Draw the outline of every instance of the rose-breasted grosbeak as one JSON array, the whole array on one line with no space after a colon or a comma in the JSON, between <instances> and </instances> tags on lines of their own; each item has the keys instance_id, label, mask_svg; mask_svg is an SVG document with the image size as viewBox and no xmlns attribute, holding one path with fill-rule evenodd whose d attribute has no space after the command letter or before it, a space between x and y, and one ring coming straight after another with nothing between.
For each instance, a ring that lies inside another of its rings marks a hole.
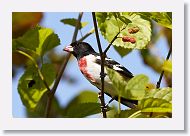
<instances>
[{"instance_id":1,"label":"rose-breasted grosbeak","mask_svg":"<svg viewBox=\"0 0 190 136\"><path fill-rule=\"evenodd\" d=\"M73 43L65 48L64 47L64 51L72 53L77 59L79 68L82 73L90 83L97 87L99 89L101 89L101 80L100 76L101 68L101 59L99 54L94 51L94 50L88 43L84 42L75 42ZM105 57L105 67L112 69L119 73L122 77L123 75L127 81L128 80L132 78L133 76L131 72L129 71L123 66L117 62L110 58ZM104 82L104 91L108 96L112 97L112 98L109 103L115 99L116 100L118 100L118 96L117 92L113 86L113 85L107 74L106 68L104 70L106 77L105 75ZM129 100L122 97L121 98L121 103L129 107L133 108L136 106L133 104L137 104L137 101L133 100Z\"/></svg>"}]
</instances>

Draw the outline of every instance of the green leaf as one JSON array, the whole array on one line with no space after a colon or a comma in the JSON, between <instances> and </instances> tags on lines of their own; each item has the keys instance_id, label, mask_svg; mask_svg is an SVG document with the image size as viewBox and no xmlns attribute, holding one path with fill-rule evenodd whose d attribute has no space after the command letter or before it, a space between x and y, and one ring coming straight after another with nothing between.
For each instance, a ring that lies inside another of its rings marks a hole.
<instances>
[{"instance_id":1,"label":"green leaf","mask_svg":"<svg viewBox=\"0 0 190 136\"><path fill-rule=\"evenodd\" d=\"M75 104L77 105L70 107L66 112L66 116L64 117L75 118L80 118L95 114L99 113L101 112L100 103L78 103L80 104Z\"/></svg>"},{"instance_id":2,"label":"green leaf","mask_svg":"<svg viewBox=\"0 0 190 136\"><path fill-rule=\"evenodd\" d=\"M145 93L145 90L147 85L149 81L149 79L146 75L140 74L138 75L137 75L130 80L129 81L126 87L127 92L126 90L124 93L124 95L129 97L130 98L134 100L140 100L144 97Z\"/></svg>"},{"instance_id":3,"label":"green leaf","mask_svg":"<svg viewBox=\"0 0 190 136\"><path fill-rule=\"evenodd\" d=\"M172 112L172 104L169 102L163 99L155 98L144 98L146 99L141 99L143 100L139 101L138 107L141 111L142 112Z\"/></svg>"},{"instance_id":4,"label":"green leaf","mask_svg":"<svg viewBox=\"0 0 190 136\"><path fill-rule=\"evenodd\" d=\"M13 47L15 50L15 47L21 47L36 53L37 55L42 56L48 51L57 46L60 44L60 41L58 37L53 31L52 29L48 28L43 28L38 26L26 32L23 36L13 40Z\"/></svg>"},{"instance_id":5,"label":"green leaf","mask_svg":"<svg viewBox=\"0 0 190 136\"><path fill-rule=\"evenodd\" d=\"M80 103L87 103L94 102L98 102L98 94L94 92L87 90L85 90L81 92L75 97L71 100L67 107L68 108Z\"/></svg>"},{"instance_id":6,"label":"green leaf","mask_svg":"<svg viewBox=\"0 0 190 136\"><path fill-rule=\"evenodd\" d=\"M15 43L17 43L19 47L20 47L30 50L35 51L36 49L39 45L39 34L38 32L40 28L38 27L31 29L26 32L23 36L16 39L13 39Z\"/></svg>"},{"instance_id":7,"label":"green leaf","mask_svg":"<svg viewBox=\"0 0 190 136\"><path fill-rule=\"evenodd\" d=\"M114 46L114 48L122 58L123 57L125 56L133 50L131 49L129 49L125 48L127 49L120 47Z\"/></svg>"},{"instance_id":8,"label":"green leaf","mask_svg":"<svg viewBox=\"0 0 190 136\"><path fill-rule=\"evenodd\" d=\"M28 109L26 110L27 116L28 117L35 118L35 117L39 118L40 117L44 117L46 111L46 107L48 99L48 92L45 92L39 101L35 108L36 109ZM57 117L61 117L62 113L62 109L57 98L56 97L55 95L54 97L51 104L51 109L49 115L49 117L55 118Z\"/></svg>"},{"instance_id":9,"label":"green leaf","mask_svg":"<svg viewBox=\"0 0 190 136\"><path fill-rule=\"evenodd\" d=\"M62 19L61 22L65 24L70 25L75 27L77 22L78 22L78 20L74 18L68 18L66 19ZM80 22L79 27L79 29L81 29L87 25L89 23L87 22Z\"/></svg>"},{"instance_id":10,"label":"green leaf","mask_svg":"<svg viewBox=\"0 0 190 136\"><path fill-rule=\"evenodd\" d=\"M168 87L164 87L166 88L155 89L151 90L146 93L145 98L157 98L165 100L171 103L172 101L172 88Z\"/></svg>"},{"instance_id":11,"label":"green leaf","mask_svg":"<svg viewBox=\"0 0 190 136\"><path fill-rule=\"evenodd\" d=\"M111 42L112 40L116 35L122 28L126 28L125 29L121 31L118 37L122 37L127 36L131 38L134 38L136 42L132 43L133 42L124 42L123 43L122 38L118 38L114 41L113 45L119 47L130 49L142 49L146 48L146 47L150 41L151 37L151 24L149 20L141 17L141 16L134 13L124 12L120 12L120 13L116 15L112 13L98 12L97 11L96 16L98 22L98 26L101 32L101 33L108 42ZM130 29L134 29L132 28L137 28L139 29L138 32L132 33L129 32Z\"/></svg>"},{"instance_id":12,"label":"green leaf","mask_svg":"<svg viewBox=\"0 0 190 136\"><path fill-rule=\"evenodd\" d=\"M129 80L130 79L126 79L119 74L119 73L114 71L114 70L108 68L106 69L109 77L112 82L113 83L118 95L119 96L123 97L127 99L134 100L140 100L144 97L145 93L145 89L147 84L149 80L148 77L142 74L136 76Z\"/></svg>"},{"instance_id":13,"label":"green leaf","mask_svg":"<svg viewBox=\"0 0 190 136\"><path fill-rule=\"evenodd\" d=\"M165 61L164 62L164 63L162 67L163 70L171 73L172 71L172 61L171 60L167 60Z\"/></svg>"},{"instance_id":14,"label":"green leaf","mask_svg":"<svg viewBox=\"0 0 190 136\"><path fill-rule=\"evenodd\" d=\"M100 107L100 103L98 103L98 97L97 93L87 90L80 92L80 94L79 94L71 100L67 106L68 107L65 107L64 111L64 115L62 116L69 117L83 117L91 115L98 113L100 113L101 108Z\"/></svg>"},{"instance_id":15,"label":"green leaf","mask_svg":"<svg viewBox=\"0 0 190 136\"><path fill-rule=\"evenodd\" d=\"M172 117L172 113L164 112L159 113L161 112L155 112L153 113L152 114L151 118L171 118Z\"/></svg>"},{"instance_id":16,"label":"green leaf","mask_svg":"<svg viewBox=\"0 0 190 136\"><path fill-rule=\"evenodd\" d=\"M129 109L127 110L121 110L120 114L117 113L116 115L115 113L115 117L118 118L148 118L149 116L143 113L138 110L134 109Z\"/></svg>"},{"instance_id":17,"label":"green leaf","mask_svg":"<svg viewBox=\"0 0 190 136\"><path fill-rule=\"evenodd\" d=\"M170 12L141 12L136 14L139 14L145 17L153 20L159 24L165 27L172 29L172 13Z\"/></svg>"},{"instance_id":18,"label":"green leaf","mask_svg":"<svg viewBox=\"0 0 190 136\"><path fill-rule=\"evenodd\" d=\"M24 73L19 80L18 87L18 91L20 95L22 102L28 109L34 109L43 95L47 90L43 82L39 76L37 69L37 68L31 65L32 66L27 67L27 68ZM55 78L56 74L54 67L52 64L43 64L41 70L42 73L45 79L45 80L50 87Z\"/></svg>"}]
</instances>

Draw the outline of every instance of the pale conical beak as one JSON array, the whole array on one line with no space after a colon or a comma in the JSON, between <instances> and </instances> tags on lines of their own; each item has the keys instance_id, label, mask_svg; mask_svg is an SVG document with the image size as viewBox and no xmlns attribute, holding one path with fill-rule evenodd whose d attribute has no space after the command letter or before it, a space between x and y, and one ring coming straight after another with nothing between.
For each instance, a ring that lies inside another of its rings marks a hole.
<instances>
[{"instance_id":1,"label":"pale conical beak","mask_svg":"<svg viewBox=\"0 0 190 136\"><path fill-rule=\"evenodd\" d=\"M73 48L70 44L69 46L65 47L63 50L67 52L73 52Z\"/></svg>"}]
</instances>

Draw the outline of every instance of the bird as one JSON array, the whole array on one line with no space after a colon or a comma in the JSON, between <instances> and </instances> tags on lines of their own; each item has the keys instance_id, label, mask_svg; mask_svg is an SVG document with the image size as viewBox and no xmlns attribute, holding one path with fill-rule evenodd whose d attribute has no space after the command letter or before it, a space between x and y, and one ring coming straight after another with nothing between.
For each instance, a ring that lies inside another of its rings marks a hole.
<instances>
[{"instance_id":1,"label":"bird","mask_svg":"<svg viewBox=\"0 0 190 136\"><path fill-rule=\"evenodd\" d=\"M63 50L72 54L76 57L78 64L79 68L81 72L84 76L91 84L95 86L100 90L101 90L101 80L100 76L101 68L101 59L100 54L95 51L90 44L86 42L82 42L76 41L65 47ZM118 101L118 96L117 92L114 87L112 82L107 74L107 72L106 68L109 68L117 72L127 80L129 80L134 77L132 73L119 63L112 59L107 57L105 57L104 68L105 75L104 82L104 93L110 97L112 97L111 98L107 105L113 101L114 100ZM131 108L135 108L138 102L137 100L132 100L124 98L121 96L120 100L122 104L126 106Z\"/></svg>"}]
</instances>

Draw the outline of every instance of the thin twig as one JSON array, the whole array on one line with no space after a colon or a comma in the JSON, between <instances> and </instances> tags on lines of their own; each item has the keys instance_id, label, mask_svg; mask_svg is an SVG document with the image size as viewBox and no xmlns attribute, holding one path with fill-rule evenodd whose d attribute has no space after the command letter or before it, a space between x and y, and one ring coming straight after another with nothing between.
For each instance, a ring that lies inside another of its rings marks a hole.
<instances>
[{"instance_id":1,"label":"thin twig","mask_svg":"<svg viewBox=\"0 0 190 136\"><path fill-rule=\"evenodd\" d=\"M59 83L61 79L63 73L69 60L71 56L71 55L69 52L68 54L64 60L61 66L58 74L53 87L51 91L48 95L48 99L46 107L45 116L45 117L49 117L49 113L50 115L52 101L54 97L54 95L57 89ZM76 41L77 35L79 30L80 24L83 14L83 12L80 12L78 18L78 20L76 24L74 33L73 35L72 42Z\"/></svg>"},{"instance_id":2,"label":"thin twig","mask_svg":"<svg viewBox=\"0 0 190 136\"><path fill-rule=\"evenodd\" d=\"M125 27L121 29L115 36L107 47L104 51L104 53L105 55L113 43L118 37L118 36L122 30L123 31L125 28Z\"/></svg>"},{"instance_id":3,"label":"thin twig","mask_svg":"<svg viewBox=\"0 0 190 136\"><path fill-rule=\"evenodd\" d=\"M78 40L78 41L82 41L92 34L94 33L94 29L91 30Z\"/></svg>"},{"instance_id":4,"label":"thin twig","mask_svg":"<svg viewBox=\"0 0 190 136\"><path fill-rule=\"evenodd\" d=\"M164 70L163 70L160 75L159 79L156 86L157 89L160 88L161 81L163 77L164 74ZM168 60L171 54L172 50L172 46L171 45L168 53L168 54L166 58L166 60Z\"/></svg>"},{"instance_id":5,"label":"thin twig","mask_svg":"<svg viewBox=\"0 0 190 136\"><path fill-rule=\"evenodd\" d=\"M103 114L103 118L106 118L107 117L106 112L106 110L104 98L104 77L105 79L104 67L105 55L102 51L101 45L98 32L97 24L95 14L95 12L92 12L93 21L95 30L96 37L99 51L101 59L101 71L100 75L101 79L101 90L99 98L100 98L101 104L101 109Z\"/></svg>"},{"instance_id":6,"label":"thin twig","mask_svg":"<svg viewBox=\"0 0 190 136\"><path fill-rule=\"evenodd\" d=\"M35 60L28 54L20 50L17 50L15 51L25 56L31 60L34 64L34 65L37 69L39 76L43 82L48 91L50 91L50 90L49 86L45 80L44 76L43 76L42 72L41 72L39 67Z\"/></svg>"}]
</instances>

